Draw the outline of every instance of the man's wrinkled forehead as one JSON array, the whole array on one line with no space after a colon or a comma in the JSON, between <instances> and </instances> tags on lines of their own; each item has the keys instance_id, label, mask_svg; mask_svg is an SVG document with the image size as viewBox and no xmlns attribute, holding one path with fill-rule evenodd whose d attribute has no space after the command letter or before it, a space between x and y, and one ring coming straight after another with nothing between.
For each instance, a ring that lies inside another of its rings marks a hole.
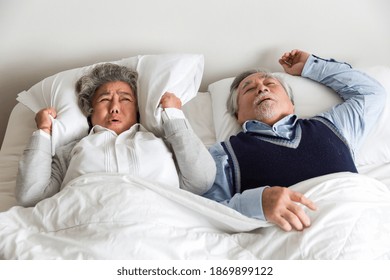
<instances>
[{"instance_id":1,"label":"man's wrinkled forehead","mask_svg":"<svg viewBox=\"0 0 390 280\"><path fill-rule=\"evenodd\" d=\"M249 85L253 83L254 83L254 81L258 79L263 79L268 78L271 76L266 73L260 72L256 73L255 73L248 76L240 82L239 87L240 90L244 89Z\"/></svg>"}]
</instances>

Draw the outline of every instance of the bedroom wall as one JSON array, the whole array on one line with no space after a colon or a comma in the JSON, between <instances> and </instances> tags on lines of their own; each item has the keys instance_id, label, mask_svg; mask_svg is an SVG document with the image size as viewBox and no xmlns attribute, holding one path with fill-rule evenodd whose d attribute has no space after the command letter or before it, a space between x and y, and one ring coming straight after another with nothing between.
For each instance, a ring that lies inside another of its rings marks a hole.
<instances>
[{"instance_id":1,"label":"bedroom wall","mask_svg":"<svg viewBox=\"0 0 390 280\"><path fill-rule=\"evenodd\" d=\"M97 62L113 60L140 54L153 54L171 52L203 53L205 57L205 71L201 90L205 92L208 84L222 78L234 75L243 69L259 65L274 71L281 70L276 62L282 52L294 48L301 48L323 56L346 60L355 66L390 65L390 2L386 0L334 0L320 1L298 0L293 1L273 0L157 0L58 0L54 1L40 0L0 0L0 144L2 142L9 116L14 105L17 93L27 89L44 78L57 72Z\"/></svg>"}]
</instances>

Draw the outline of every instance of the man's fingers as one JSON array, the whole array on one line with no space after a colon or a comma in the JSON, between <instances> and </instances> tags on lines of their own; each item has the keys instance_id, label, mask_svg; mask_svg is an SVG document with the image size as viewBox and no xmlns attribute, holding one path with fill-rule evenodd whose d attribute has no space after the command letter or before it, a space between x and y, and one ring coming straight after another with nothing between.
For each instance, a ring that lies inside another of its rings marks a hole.
<instances>
[{"instance_id":1,"label":"man's fingers","mask_svg":"<svg viewBox=\"0 0 390 280\"><path fill-rule=\"evenodd\" d=\"M284 217L277 215L273 215L273 216L269 218L269 221L279 226L282 230L287 231L287 232L292 230L292 226L291 225Z\"/></svg>"},{"instance_id":2,"label":"man's fingers","mask_svg":"<svg viewBox=\"0 0 390 280\"><path fill-rule=\"evenodd\" d=\"M294 213L295 212L289 211L288 210L284 212L283 217L290 225L290 226L296 230L300 231L303 230L306 225L302 223L301 218Z\"/></svg>"},{"instance_id":3,"label":"man's fingers","mask_svg":"<svg viewBox=\"0 0 390 280\"><path fill-rule=\"evenodd\" d=\"M300 205L294 203L289 206L288 209L296 215L305 227L309 227L311 223L310 219ZM297 202L307 207L312 210L317 210L317 208L315 204L310 199L306 198L303 194L296 192L293 191L290 197L292 201Z\"/></svg>"},{"instance_id":4,"label":"man's fingers","mask_svg":"<svg viewBox=\"0 0 390 280\"><path fill-rule=\"evenodd\" d=\"M288 209L300 223L296 222L294 223L298 225L298 226L302 226L302 230L303 228L304 227L309 227L311 224L310 219L301 206L294 203L288 207ZM295 227L295 228L299 230L299 228Z\"/></svg>"},{"instance_id":5,"label":"man's fingers","mask_svg":"<svg viewBox=\"0 0 390 280\"><path fill-rule=\"evenodd\" d=\"M305 206L312 210L317 210L317 206L311 200L307 198L302 194L298 192L292 192L291 196L291 200L296 202L300 203Z\"/></svg>"},{"instance_id":6,"label":"man's fingers","mask_svg":"<svg viewBox=\"0 0 390 280\"><path fill-rule=\"evenodd\" d=\"M299 206L293 202L290 202L290 205L286 205L286 207L279 208L274 210L271 215L268 216L268 221L272 222L276 224L286 231L290 231L293 229L301 231L305 227L310 226L310 220Z\"/></svg>"},{"instance_id":7,"label":"man's fingers","mask_svg":"<svg viewBox=\"0 0 390 280\"><path fill-rule=\"evenodd\" d=\"M300 231L307 227L296 214L286 209L283 213L279 213L274 215L271 217L269 217L269 221L274 223L276 224L285 231L290 231L293 229ZM307 222L307 220L304 221ZM310 226L310 221L309 224Z\"/></svg>"}]
</instances>

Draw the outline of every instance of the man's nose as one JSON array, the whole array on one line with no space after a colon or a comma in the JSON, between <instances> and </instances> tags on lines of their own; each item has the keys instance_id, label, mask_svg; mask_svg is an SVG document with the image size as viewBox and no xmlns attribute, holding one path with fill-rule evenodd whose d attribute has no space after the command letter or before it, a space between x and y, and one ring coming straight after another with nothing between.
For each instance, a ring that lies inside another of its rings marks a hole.
<instances>
[{"instance_id":1,"label":"man's nose","mask_svg":"<svg viewBox=\"0 0 390 280\"><path fill-rule=\"evenodd\" d=\"M258 95L262 93L267 92L269 91L267 86L263 85L259 85L257 89L257 93Z\"/></svg>"}]
</instances>

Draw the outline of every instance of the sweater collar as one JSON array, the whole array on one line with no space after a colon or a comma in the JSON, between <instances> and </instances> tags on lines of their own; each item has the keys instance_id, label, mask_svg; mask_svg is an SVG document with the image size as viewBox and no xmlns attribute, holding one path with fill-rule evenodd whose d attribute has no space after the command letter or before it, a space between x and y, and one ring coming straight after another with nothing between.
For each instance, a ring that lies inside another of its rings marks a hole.
<instances>
[{"instance_id":1,"label":"sweater collar","mask_svg":"<svg viewBox=\"0 0 390 280\"><path fill-rule=\"evenodd\" d=\"M283 118L271 126L260 121L256 120L250 120L246 121L243 125L243 131L246 133L254 133L263 135L280 137L291 140L294 136L294 128L298 118L294 113Z\"/></svg>"}]
</instances>

